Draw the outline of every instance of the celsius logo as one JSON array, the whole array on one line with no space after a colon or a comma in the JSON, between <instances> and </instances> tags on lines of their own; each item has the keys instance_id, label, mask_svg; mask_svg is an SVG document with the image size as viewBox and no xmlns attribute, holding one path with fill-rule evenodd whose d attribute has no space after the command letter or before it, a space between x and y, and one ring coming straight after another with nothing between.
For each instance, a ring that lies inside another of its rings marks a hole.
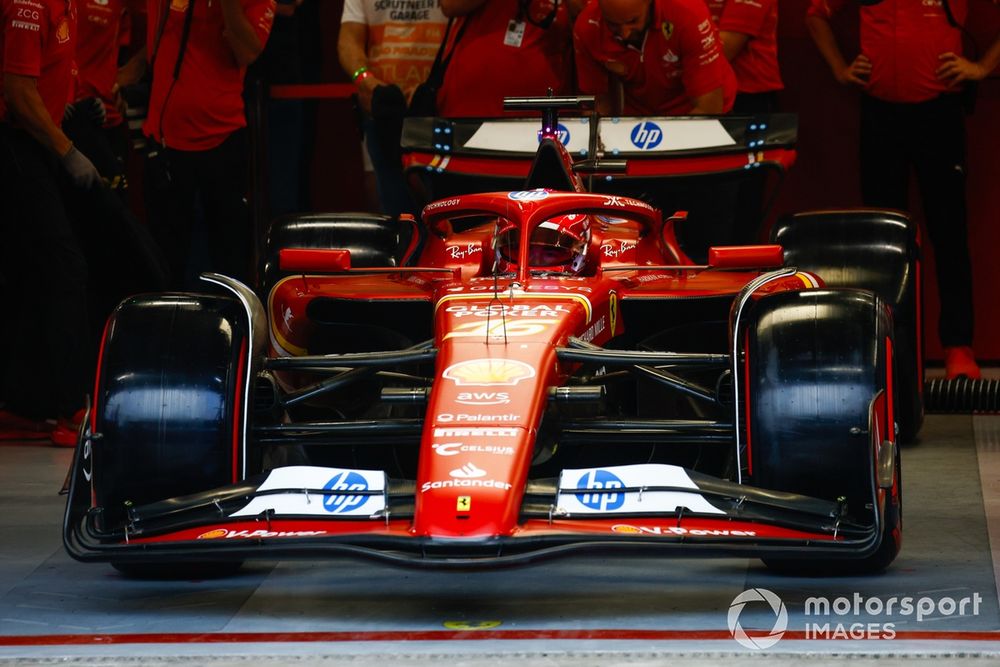
<instances>
[{"instance_id":1,"label":"celsius logo","mask_svg":"<svg viewBox=\"0 0 1000 667\"><path fill-rule=\"evenodd\" d=\"M579 493L574 495L580 503L593 510L611 511L621 508L625 500L625 493ZM577 483L577 489L582 488L600 490L623 489L625 485L617 476L606 470L589 471L582 476Z\"/></svg>"},{"instance_id":2,"label":"celsius logo","mask_svg":"<svg viewBox=\"0 0 1000 667\"><path fill-rule=\"evenodd\" d=\"M786 608L779 596L769 590L761 588L752 588L745 591L736 596L730 606L727 618L728 627L733 638L743 647L756 650L766 649L775 645L782 637L787 628L788 622L788 616ZM740 617L746 605L755 602L763 602L768 605L775 618L771 630L765 635L750 637L740 623Z\"/></svg>"},{"instance_id":3,"label":"celsius logo","mask_svg":"<svg viewBox=\"0 0 1000 667\"><path fill-rule=\"evenodd\" d=\"M369 487L365 477L355 472L346 471L332 477L324 487L324 490L340 492L347 491L367 491ZM331 513L346 513L358 508L365 504L368 499L368 495L350 495L338 493L331 495L325 495L323 502L324 508Z\"/></svg>"},{"instance_id":4,"label":"celsius logo","mask_svg":"<svg viewBox=\"0 0 1000 667\"><path fill-rule=\"evenodd\" d=\"M657 124L650 121L644 121L637 124L633 129L630 136L633 145L642 150L651 150L659 145L663 137L663 133Z\"/></svg>"},{"instance_id":5,"label":"celsius logo","mask_svg":"<svg viewBox=\"0 0 1000 667\"><path fill-rule=\"evenodd\" d=\"M568 145L571 136L567 127L561 123L558 123L556 130L556 137L561 144ZM539 132L538 140L541 141L541 132Z\"/></svg>"}]
</instances>

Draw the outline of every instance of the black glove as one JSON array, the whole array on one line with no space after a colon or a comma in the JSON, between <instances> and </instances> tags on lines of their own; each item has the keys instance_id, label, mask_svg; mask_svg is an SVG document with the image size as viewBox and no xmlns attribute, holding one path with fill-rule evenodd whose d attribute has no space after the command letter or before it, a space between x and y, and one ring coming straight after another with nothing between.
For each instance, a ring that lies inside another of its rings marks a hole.
<instances>
[{"instance_id":1,"label":"black glove","mask_svg":"<svg viewBox=\"0 0 1000 667\"><path fill-rule=\"evenodd\" d=\"M99 126L103 126L107 116L106 106L101 99L97 97L87 97L66 105L64 113L64 120L72 119L78 113L91 120Z\"/></svg>"},{"instance_id":2,"label":"black glove","mask_svg":"<svg viewBox=\"0 0 1000 667\"><path fill-rule=\"evenodd\" d=\"M97 169L89 159L74 146L71 146L70 150L61 158L62 165L69 175L73 183L78 187L88 190L101 182L101 177Z\"/></svg>"}]
</instances>

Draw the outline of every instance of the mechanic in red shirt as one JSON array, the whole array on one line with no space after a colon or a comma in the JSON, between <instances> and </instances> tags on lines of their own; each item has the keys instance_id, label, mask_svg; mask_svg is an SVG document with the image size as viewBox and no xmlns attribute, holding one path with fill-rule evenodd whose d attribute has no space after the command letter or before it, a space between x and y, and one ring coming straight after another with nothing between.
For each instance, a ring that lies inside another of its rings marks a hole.
<instances>
[{"instance_id":1,"label":"mechanic in red shirt","mask_svg":"<svg viewBox=\"0 0 1000 667\"><path fill-rule=\"evenodd\" d=\"M961 90L963 82L985 78L1000 62L1000 34L977 63L963 57L960 25L966 18L967 0L885 0L864 4L860 11L861 52L848 63L841 52L828 20L847 0L812 0L806 19L808 29L838 82L861 88L860 158L862 194L865 205L907 210L909 170L914 167L923 204L927 232L935 251L940 304L939 335L944 348L947 377L981 377L972 349L973 315L971 264L967 238L965 125Z\"/></svg>"},{"instance_id":2,"label":"mechanic in red shirt","mask_svg":"<svg viewBox=\"0 0 1000 667\"><path fill-rule=\"evenodd\" d=\"M66 199L74 188L90 189L101 181L93 164L70 141L59 127L72 85L71 69L76 37L75 1L69 0L0 0L0 171L0 269L6 282L4 308L12 316L5 319L4 335L11 337L3 348L14 353L4 355L0 393L0 429L4 429L13 413L36 420L57 416L67 421L83 404L87 385L86 306L87 264L70 221Z\"/></svg>"},{"instance_id":3,"label":"mechanic in red shirt","mask_svg":"<svg viewBox=\"0 0 1000 667\"><path fill-rule=\"evenodd\" d=\"M598 112L631 115L725 114L732 108L736 92L736 81L732 68L723 55L718 34L703 0L597 0L588 3L575 22L574 35L577 75L580 92L598 96ZM620 84L623 89L624 104L620 103L612 84Z\"/></svg>"},{"instance_id":4,"label":"mechanic in red shirt","mask_svg":"<svg viewBox=\"0 0 1000 667\"><path fill-rule=\"evenodd\" d=\"M124 0L80 0L78 7L78 37L75 55L77 70L73 103L67 106L63 122L63 130L94 162L104 179L124 196L125 180L124 176L128 139L122 116L115 104L112 90L118 70L118 55L123 24Z\"/></svg>"},{"instance_id":5,"label":"mechanic in red shirt","mask_svg":"<svg viewBox=\"0 0 1000 667\"><path fill-rule=\"evenodd\" d=\"M147 213L153 231L167 255L177 286L183 285L190 260L196 204L200 201L208 244L209 267L195 267L194 282L200 270L212 270L250 283L253 235L247 200L249 178L246 124L242 94L246 67L262 52L273 23L276 0L147 0L147 44L119 72L115 90L138 81L151 61L153 70L148 115L142 129L149 142L145 176Z\"/></svg>"},{"instance_id":6,"label":"mechanic in red shirt","mask_svg":"<svg viewBox=\"0 0 1000 667\"><path fill-rule=\"evenodd\" d=\"M777 94L784 87L780 74L778 62L777 35L778 13L777 0L706 0L713 22L718 26L725 56L732 66L737 80L737 93L733 109L735 113L745 114L770 112L776 108Z\"/></svg>"},{"instance_id":7,"label":"mechanic in red shirt","mask_svg":"<svg viewBox=\"0 0 1000 667\"><path fill-rule=\"evenodd\" d=\"M570 17L566 2L555 0L440 0L441 11L448 17L462 17L452 28L444 54L452 54L437 96L438 115L445 117L499 117L503 115L503 98L507 96L543 96L551 89L557 95L569 93L571 84ZM461 37L454 41L460 31Z\"/></svg>"}]
</instances>

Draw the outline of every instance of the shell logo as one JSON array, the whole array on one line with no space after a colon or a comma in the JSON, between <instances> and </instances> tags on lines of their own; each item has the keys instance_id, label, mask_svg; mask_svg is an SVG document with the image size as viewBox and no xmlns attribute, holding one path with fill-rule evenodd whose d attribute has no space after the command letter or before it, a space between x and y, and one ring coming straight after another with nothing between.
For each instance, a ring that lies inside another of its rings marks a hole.
<instances>
[{"instance_id":1,"label":"shell logo","mask_svg":"<svg viewBox=\"0 0 1000 667\"><path fill-rule=\"evenodd\" d=\"M515 386L521 381L535 376L535 369L526 363L517 360L481 358L460 362L447 367L443 373L443 377L452 380L459 386Z\"/></svg>"},{"instance_id":2,"label":"shell logo","mask_svg":"<svg viewBox=\"0 0 1000 667\"><path fill-rule=\"evenodd\" d=\"M625 524L617 524L612 526L611 530L616 533L633 534L641 534L642 530L634 526Z\"/></svg>"},{"instance_id":3,"label":"shell logo","mask_svg":"<svg viewBox=\"0 0 1000 667\"><path fill-rule=\"evenodd\" d=\"M211 539L220 538L228 536L229 532L227 529L220 529L222 528L209 531L198 536L197 539Z\"/></svg>"}]
</instances>

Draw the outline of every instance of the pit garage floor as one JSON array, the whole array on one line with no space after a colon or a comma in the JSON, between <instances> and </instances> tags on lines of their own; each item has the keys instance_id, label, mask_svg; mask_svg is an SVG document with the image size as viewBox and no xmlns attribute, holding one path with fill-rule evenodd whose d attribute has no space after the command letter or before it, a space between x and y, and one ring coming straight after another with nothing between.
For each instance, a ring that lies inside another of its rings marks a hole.
<instances>
[{"instance_id":1,"label":"pit garage floor","mask_svg":"<svg viewBox=\"0 0 1000 667\"><path fill-rule=\"evenodd\" d=\"M62 497L57 495L70 461L71 451L23 444L0 444L0 664L193 664L222 666L260 664L328 665L441 664L487 666L502 661L548 665L657 665L682 659L695 664L799 665L805 656L814 666L850 659L889 665L920 656L936 664L1000 664L1000 611L997 594L1000 553L1000 416L928 415L918 444L903 449L905 538L902 554L884 575L864 578L790 578L770 574L757 560L670 560L653 557L571 557L514 569L478 572L417 571L346 559L317 562L256 562L231 578L206 581L145 582L125 579L107 565L75 563L61 548ZM752 591L741 610L733 599L752 588L775 593L787 612L787 628L782 636L774 608ZM774 644L765 650L741 646L730 631L730 615L759 644ZM806 605L807 597L828 599L829 611Z\"/></svg>"}]
</instances>

